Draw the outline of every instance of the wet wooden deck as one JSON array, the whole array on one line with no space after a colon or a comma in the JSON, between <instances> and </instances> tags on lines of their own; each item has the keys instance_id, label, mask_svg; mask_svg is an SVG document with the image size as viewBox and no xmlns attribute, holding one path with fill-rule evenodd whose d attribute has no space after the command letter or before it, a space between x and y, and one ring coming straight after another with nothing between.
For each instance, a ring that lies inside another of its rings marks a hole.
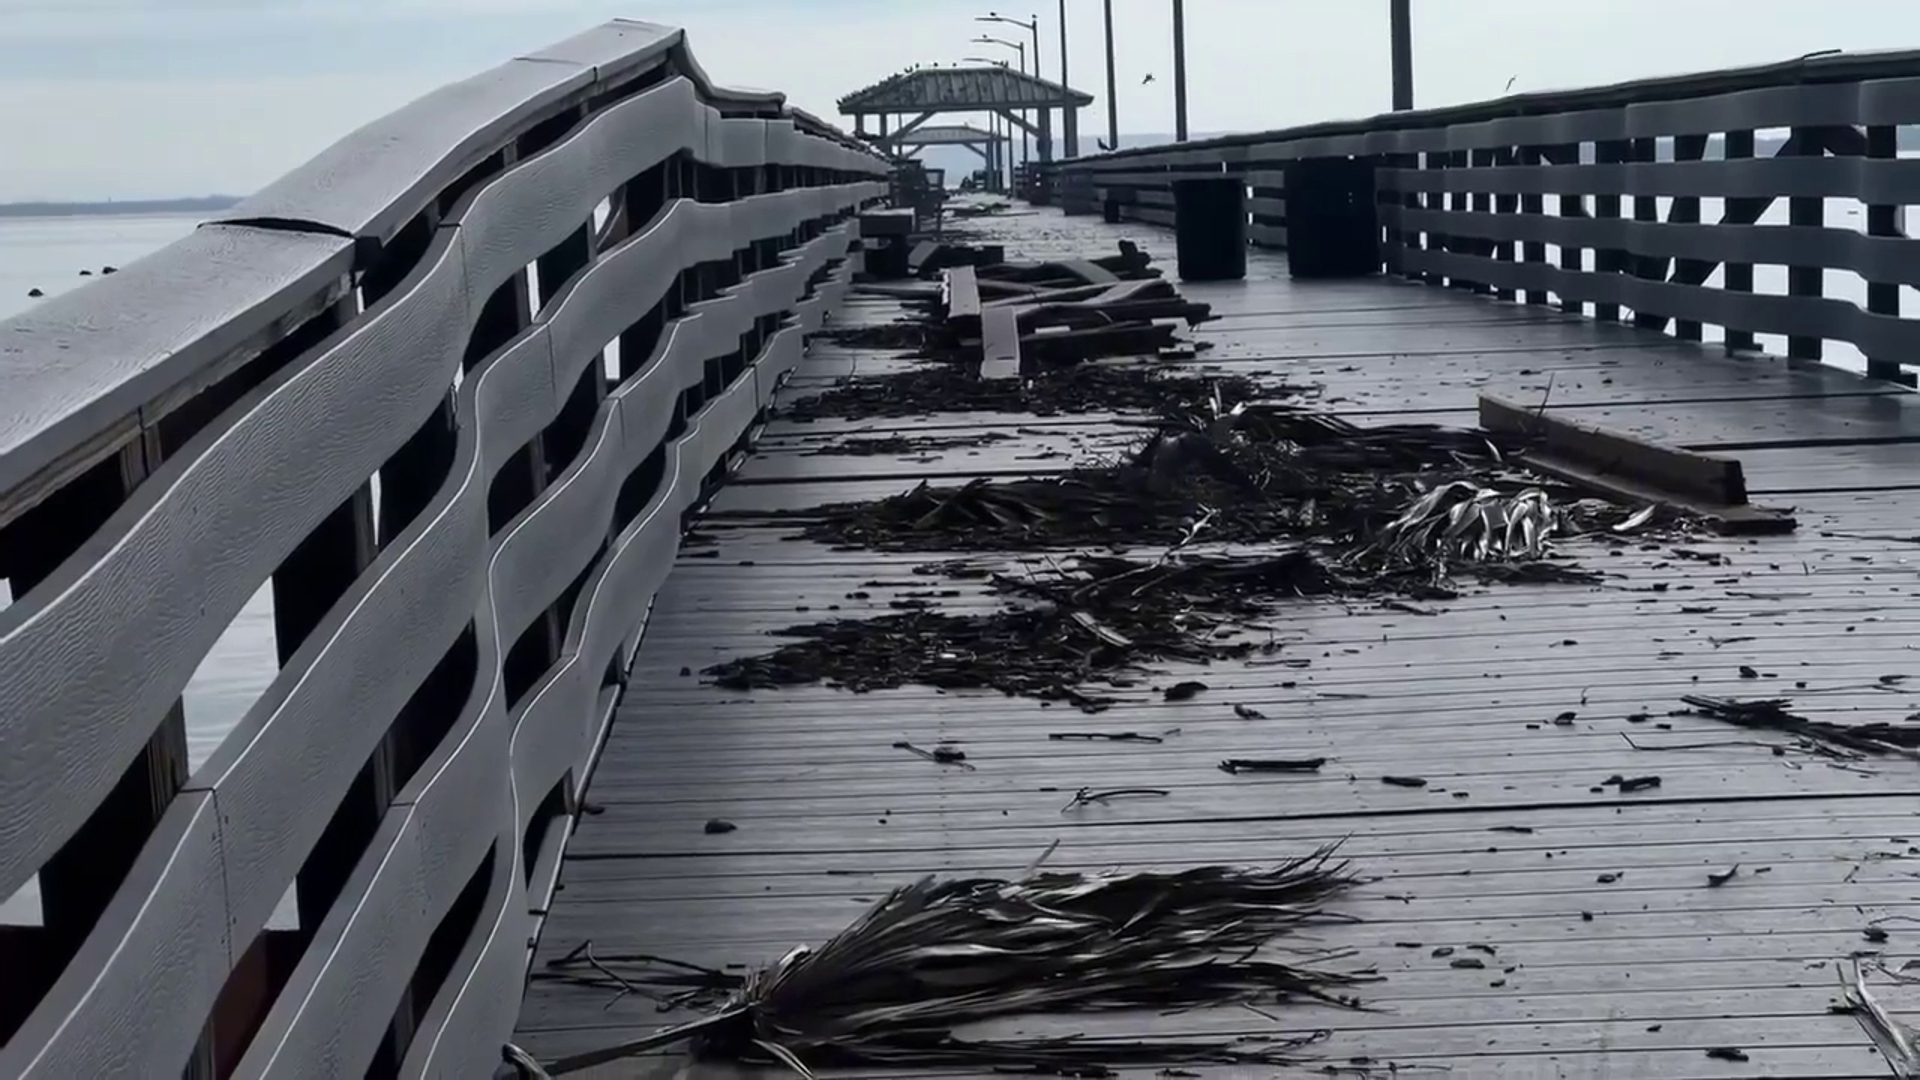
<instances>
[{"instance_id":1,"label":"wet wooden deck","mask_svg":"<svg viewBox=\"0 0 1920 1080\"><path fill-rule=\"evenodd\" d=\"M600 953L649 952L706 964L759 963L838 930L887 887L928 872L1017 873L1057 839L1052 868L1266 862L1342 836L1358 870L1379 880L1339 904L1365 921L1316 934L1387 976L1365 992L1374 1012L1290 1006L1273 1022L1246 1010L1031 1021L1034 1033L1333 1032L1304 1076L1360 1058L1455 1077L1882 1077L1889 1072L1854 1018L1830 1013L1839 967L1854 953L1885 954L1895 970L1920 948L1920 762L1838 767L1741 741L1734 729L1669 712L1686 692L1793 697L1801 713L1851 721L1901 719L1920 709L1918 398L1841 372L1753 360L1434 288L1382 281L1297 285L1276 256L1255 254L1245 283L1182 287L1224 317L1197 332L1218 346L1192 362L1321 385L1321 404L1360 422L1418 418L1469 423L1480 390L1564 408L1590 420L1741 457L1757 501L1798 507L1803 527L1790 537L1690 543L1705 559L1639 545L1585 560L1612 575L1605 587L1497 587L1416 615L1365 604L1312 603L1285 609L1287 667L1213 666L1199 700L1168 705L1149 693L1094 720L1024 700L912 690L856 696L824 689L727 694L681 672L770 647L769 631L830 613L884 612L904 592L954 588L953 608L989 604L979 588L911 573L936 557L836 553L765 526L708 528L718 545L685 554L661 596L588 798L601 808L574 836L535 967L589 940ZM1108 419L946 415L903 420L774 424L716 509L799 507L899 491L921 478L1044 471L1127 439ZM517 1038L543 1059L631 1039L667 1019L646 1001L534 979ZM1130 235L1170 264L1171 237L1043 212L987 222L1017 256L1084 254ZM824 437L1000 427L1008 441L904 459L810 455ZM901 361L821 342L788 393ZM1223 757L1330 757L1319 776L1233 777L1214 767ZM1174 733L1157 746L1049 742L1048 732L1090 728ZM1171 790L1170 797L1062 810L1075 789L1147 785ZM891 747L958 740L978 770L949 770ZM1628 796L1598 785L1612 773L1661 775L1660 789ZM855 298L844 321L891 321L895 303ZM1452 967L1469 945L1490 947L1484 970ZM1894 1008L1920 1008L1882 975L1875 985ZM1382 784L1387 774L1428 779L1420 791ZM1710 890L1706 875L1739 864L1736 880ZM1709 1058L1712 1047L1743 1049L1746 1063ZM714 816L739 825L725 836L702 832ZM1862 930L1884 920L1888 941L1871 943ZM1239 720L1232 705L1255 706L1267 720ZM597 1075L653 1075L632 1062Z\"/></svg>"}]
</instances>

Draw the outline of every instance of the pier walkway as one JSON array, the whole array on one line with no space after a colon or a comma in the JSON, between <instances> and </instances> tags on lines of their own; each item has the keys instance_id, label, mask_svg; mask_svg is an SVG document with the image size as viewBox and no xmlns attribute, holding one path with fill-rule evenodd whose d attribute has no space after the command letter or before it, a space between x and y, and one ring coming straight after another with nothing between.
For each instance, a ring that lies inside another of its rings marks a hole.
<instances>
[{"instance_id":1,"label":"pier walkway","mask_svg":"<svg viewBox=\"0 0 1920 1080\"><path fill-rule=\"evenodd\" d=\"M1887 1067L1855 1017L1829 1011L1849 957L1884 955L1897 972L1920 917L1920 762L1827 760L1679 710L1682 694L1786 698L1812 719L1900 721L1917 710L1920 475L1913 470L1920 404L1905 388L1812 364L1740 357L1652 332L1397 280L1293 282L1282 254L1254 251L1245 282L1181 285L1218 315L1191 335L1216 346L1181 363L1317 387L1317 406L1359 424L1409 421L1472 425L1477 394L1491 392L1595 423L1740 458L1755 502L1797 510L1794 534L1582 549L1604 586L1503 585L1420 606L1301 600L1274 615L1283 660L1211 665L1198 699L1170 704L1148 687L1096 719L1019 698L915 688L861 695L819 687L745 693L716 689L700 669L775 645L774 630L823 617L874 615L915 597L958 612L997 603L980 583L918 571L943 556L835 551L739 512L798 509L979 476L1042 474L1129 444L1139 433L1110 417L957 414L801 423L776 417L710 509L658 595L545 923L515 1040L543 1060L620 1043L677 1018L650 1000L547 978L546 963L589 945L603 955L647 953L707 966L757 965L837 932L887 889L926 874L1018 874L1044 854L1050 869L1271 863L1335 840L1370 883L1336 905L1361 921L1314 932L1385 978L1361 989L1368 1012L1314 1005L1051 1020L1020 1025L1025 1034L1329 1034L1299 1075L1519 1077L1881 1076ZM1025 209L969 224L1015 259L1077 256L1135 239L1172 273L1170 233ZM778 401L916 361L817 339ZM834 438L945 432L1004 434L990 444L855 457L816 453ZM1224 757L1322 757L1330 764L1312 776L1233 776L1215 767ZM1156 744L1054 742L1049 733L1087 727L1159 734ZM838 325L900 319L899 301L853 294ZM1065 807L1077 791L1146 786L1168 796ZM963 746L972 770L941 767L894 744ZM1895 1012L1920 1003L1883 975L1874 983ZM1623 794L1608 778L1658 774L1659 788ZM632 1061L594 1075L653 1075ZM1155 688L1196 674L1171 664Z\"/></svg>"}]
</instances>

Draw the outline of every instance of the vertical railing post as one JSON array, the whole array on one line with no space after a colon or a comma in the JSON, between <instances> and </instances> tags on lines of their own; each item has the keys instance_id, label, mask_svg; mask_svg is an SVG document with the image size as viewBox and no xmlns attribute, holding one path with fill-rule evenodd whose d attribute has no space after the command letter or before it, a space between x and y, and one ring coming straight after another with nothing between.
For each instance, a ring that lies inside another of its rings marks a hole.
<instances>
[{"instance_id":1,"label":"vertical railing post","mask_svg":"<svg viewBox=\"0 0 1920 1080\"><path fill-rule=\"evenodd\" d=\"M1474 171L1468 175L1475 176L1475 189L1472 195L1472 212L1477 215L1486 215L1480 219L1484 221L1494 213L1494 196L1485 188L1488 182L1483 171L1494 167L1498 160L1496 150L1489 148L1479 148L1470 151L1470 164ZM1487 257L1500 262L1510 251L1510 244L1489 237L1481 239L1479 248L1487 253ZM1490 282L1484 282L1481 289L1501 300L1510 299L1510 292Z\"/></svg>"},{"instance_id":2,"label":"vertical railing post","mask_svg":"<svg viewBox=\"0 0 1920 1080\"><path fill-rule=\"evenodd\" d=\"M1817 265L1789 265L1788 270L1788 296L1815 299L1823 294L1824 269ZM1818 228L1824 226L1824 199L1819 196L1794 196L1789 198L1789 226L1800 228ZM1816 128L1792 128L1792 145L1798 156L1823 156L1825 147ZM1822 356L1823 342L1818 336L1790 335L1788 339L1788 356L1792 358L1817 360Z\"/></svg>"},{"instance_id":3,"label":"vertical railing post","mask_svg":"<svg viewBox=\"0 0 1920 1080\"><path fill-rule=\"evenodd\" d=\"M1901 206L1874 202L1866 207L1868 236L1884 238L1903 237ZM1886 168L1874 165L1872 161L1887 161L1897 157L1897 128L1891 125L1877 125L1866 128L1866 169ZM1900 283L1896 282L1869 280L1867 284L1867 309L1871 314L1897 318L1901 313ZM1899 358L1879 354L1877 350L1869 350L1867 358L1867 375L1871 378L1906 381Z\"/></svg>"},{"instance_id":4,"label":"vertical railing post","mask_svg":"<svg viewBox=\"0 0 1920 1080\"><path fill-rule=\"evenodd\" d=\"M1517 210L1527 225L1537 228L1544 226L1544 197L1537 189L1519 194ZM1520 246L1520 262L1530 270L1543 269L1546 265L1545 242L1540 240L1524 240ZM1537 169L1544 160L1539 146L1520 146L1514 152L1517 166L1528 169ZM1528 286L1521 293L1522 302L1529 305L1544 305L1548 303L1548 290Z\"/></svg>"},{"instance_id":5,"label":"vertical railing post","mask_svg":"<svg viewBox=\"0 0 1920 1080\"><path fill-rule=\"evenodd\" d=\"M1598 274L1617 274L1627 270L1627 252L1616 245L1597 249L1594 254L1595 269ZM1595 143L1595 164L1599 167L1624 164L1628 157L1628 143L1624 140L1602 140ZM1594 219L1605 222L1618 222L1622 211L1621 195L1617 191L1594 196ZM1594 318L1603 321L1618 321L1621 316L1619 303L1612 301L1599 301L1594 304Z\"/></svg>"},{"instance_id":6,"label":"vertical railing post","mask_svg":"<svg viewBox=\"0 0 1920 1080\"><path fill-rule=\"evenodd\" d=\"M1580 143L1567 143L1542 148L1542 154L1553 165L1577 169L1581 167ZM1580 245L1562 243L1560 247L1560 268L1572 276L1585 274L1586 249ZM1557 196L1557 215L1563 219L1586 218L1584 196L1566 193ZM1560 298L1560 310L1566 314L1584 315L1585 301L1563 293Z\"/></svg>"},{"instance_id":7,"label":"vertical railing post","mask_svg":"<svg viewBox=\"0 0 1920 1080\"><path fill-rule=\"evenodd\" d=\"M1723 266L1723 286L1727 291L1750 293L1754 292L1754 272L1752 263L1728 261ZM1726 132L1724 141L1726 161L1752 159L1755 154L1755 135L1752 129ZM1725 327L1724 342L1728 351L1750 350L1755 347L1754 335L1749 329ZM1741 203L1753 200L1728 198L1726 202L1726 217L1737 218L1736 207Z\"/></svg>"},{"instance_id":8,"label":"vertical railing post","mask_svg":"<svg viewBox=\"0 0 1920 1080\"><path fill-rule=\"evenodd\" d=\"M1709 138L1703 134L1676 136L1674 143L1674 159L1676 164L1703 160ZM1701 219L1700 199L1696 196L1676 196L1671 203L1668 218L1669 224L1698 225ZM1711 266L1698 260L1680 259L1673 262L1671 279L1697 285L1703 284L1710 273ZM1699 342L1703 337L1703 326L1698 320L1676 319L1674 325L1675 337L1681 340Z\"/></svg>"},{"instance_id":9,"label":"vertical railing post","mask_svg":"<svg viewBox=\"0 0 1920 1080\"><path fill-rule=\"evenodd\" d=\"M1664 280L1666 276L1666 259L1641 250L1633 248L1630 256L1633 275L1643 281ZM1636 223L1657 224L1659 219L1657 198L1650 194L1635 193L1632 198L1633 219ZM1657 155L1656 140L1651 137L1636 137L1630 141L1628 155L1632 165L1653 165ZM1669 317L1657 312L1641 310L1637 305L1634 311L1634 323L1637 328L1663 329Z\"/></svg>"}]
</instances>

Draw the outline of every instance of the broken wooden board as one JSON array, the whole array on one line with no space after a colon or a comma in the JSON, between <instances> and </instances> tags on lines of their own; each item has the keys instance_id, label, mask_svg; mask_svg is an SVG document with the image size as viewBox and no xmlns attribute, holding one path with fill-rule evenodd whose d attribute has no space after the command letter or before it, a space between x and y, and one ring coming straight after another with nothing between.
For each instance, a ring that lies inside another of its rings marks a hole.
<instances>
[{"instance_id":1,"label":"broken wooden board","mask_svg":"<svg viewBox=\"0 0 1920 1080\"><path fill-rule=\"evenodd\" d=\"M941 245L931 240L922 240L915 244L908 256L908 265L911 272L918 275L927 264L940 249Z\"/></svg>"},{"instance_id":2,"label":"broken wooden board","mask_svg":"<svg viewBox=\"0 0 1920 1080\"><path fill-rule=\"evenodd\" d=\"M1021 340L1016 320L1011 309L1000 308L983 311L981 315L981 343L982 357L980 377L984 379L1018 378L1021 373Z\"/></svg>"},{"instance_id":3,"label":"broken wooden board","mask_svg":"<svg viewBox=\"0 0 1920 1080\"><path fill-rule=\"evenodd\" d=\"M1171 283L1159 278L1144 278L1107 285L1087 285L1038 292L998 303L1065 304L1069 303L1093 306L1138 300L1177 297L1178 293Z\"/></svg>"},{"instance_id":4,"label":"broken wooden board","mask_svg":"<svg viewBox=\"0 0 1920 1080\"><path fill-rule=\"evenodd\" d=\"M958 266L943 271L942 302L948 320L976 320L981 317L982 305L974 268L970 266Z\"/></svg>"},{"instance_id":5,"label":"broken wooden board","mask_svg":"<svg viewBox=\"0 0 1920 1080\"><path fill-rule=\"evenodd\" d=\"M1059 265L1064 268L1081 277L1090 284L1109 284L1117 282L1121 279L1110 270L1089 260L1081 259L1063 260Z\"/></svg>"},{"instance_id":6,"label":"broken wooden board","mask_svg":"<svg viewBox=\"0 0 1920 1080\"><path fill-rule=\"evenodd\" d=\"M860 235L867 238L880 237L907 237L914 231L915 215L911 209L883 209L862 213L859 218Z\"/></svg>"},{"instance_id":7,"label":"broken wooden board","mask_svg":"<svg viewBox=\"0 0 1920 1080\"><path fill-rule=\"evenodd\" d=\"M1487 431L1520 436L1533 444L1523 455L1528 467L1626 501L1669 503L1706 517L1719 531L1731 533L1769 533L1791 531L1797 525L1789 513L1750 505L1739 460L1661 445L1631 435L1580 422L1542 408L1532 408L1484 394L1478 398L1480 426Z\"/></svg>"}]
</instances>

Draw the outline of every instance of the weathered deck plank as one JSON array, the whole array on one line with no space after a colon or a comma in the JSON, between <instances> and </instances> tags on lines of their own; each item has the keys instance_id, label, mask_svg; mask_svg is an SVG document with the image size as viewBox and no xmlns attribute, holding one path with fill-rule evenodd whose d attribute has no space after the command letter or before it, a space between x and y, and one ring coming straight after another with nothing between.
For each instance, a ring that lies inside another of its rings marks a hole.
<instances>
[{"instance_id":1,"label":"weathered deck plank","mask_svg":"<svg viewBox=\"0 0 1920 1080\"><path fill-rule=\"evenodd\" d=\"M936 556L837 551L792 539L795 525L752 515L895 493L920 479L1043 473L1130 442L1113 417L968 414L771 424L754 457L699 528L715 543L686 552L659 598L589 797L598 808L574 838L539 960L591 940L601 952L652 952L700 963L758 963L841 928L885 888L927 873L1016 874L1057 840L1049 867L1156 867L1269 861L1335 840L1371 882L1339 905L1365 921L1315 930L1312 940L1380 970L1367 1013L1286 1005L1272 1023L1243 1010L1031 1020L1021 1030L1059 1034L1333 1032L1313 1066L1258 1074L1311 1076L1358 1056L1468 1076L1853 1077L1887 1073L1854 1019L1828 1014L1839 966L1853 953L1905 954L1920 907L1920 814L1909 797L1920 763L1892 760L1837 767L1704 718L1668 715L1684 693L1795 697L1797 712L1834 721L1897 720L1920 708L1902 675L1917 676L1920 482L1907 467L1920 426L1913 396L1838 372L1721 356L1634 332L1399 282L1292 283L1277 257L1254 253L1247 282L1185 287L1224 316L1197 335L1219 344L1185 365L1317 385L1320 405L1363 422L1471 423L1475 394L1493 391L1695 447L1736 446L1757 495L1798 508L1803 528L1794 536L1581 550L1605 585L1490 588L1408 612L1370 601L1300 603L1271 619L1279 649L1256 666L1165 667L1100 716L993 695L905 689L856 696L822 687L737 694L680 673L768 648L779 628L820 618L882 613L911 595L963 612L994 604L983 585L912 572ZM646 1002L541 979L535 966L518 1038L546 1057L616 1043L671 1019ZM1110 246L1121 230L1085 220L1033 214L985 224L1015 257L1066 257ZM788 397L912 361L823 342L797 372ZM994 433L994 442L902 456L822 454L845 434ZM1231 776L1214 767L1225 756L1328 756L1320 774ZM950 770L892 748L897 740L961 742L975 771ZM1082 785L1166 788L1164 797L1062 809ZM1138 731L1164 740L1147 746L1049 740L1069 731ZM1168 704L1151 688L1197 674L1211 687L1194 702ZM1600 783L1611 774L1660 774L1659 789L1624 796ZM1457 969L1434 948L1491 945L1485 969ZM889 322L895 302L854 303L846 320ZM596 1075L672 1075L672 1064L652 1058ZM1750 1063L1709 1059L1713 1046L1740 1046ZM1895 1009L1920 1006L1909 987L1883 994ZM1385 774L1426 778L1419 791L1381 784ZM1705 875L1739 864L1740 876L1716 889ZM1884 945L1861 931L1889 919ZM711 816L739 829L707 836Z\"/></svg>"}]
</instances>

